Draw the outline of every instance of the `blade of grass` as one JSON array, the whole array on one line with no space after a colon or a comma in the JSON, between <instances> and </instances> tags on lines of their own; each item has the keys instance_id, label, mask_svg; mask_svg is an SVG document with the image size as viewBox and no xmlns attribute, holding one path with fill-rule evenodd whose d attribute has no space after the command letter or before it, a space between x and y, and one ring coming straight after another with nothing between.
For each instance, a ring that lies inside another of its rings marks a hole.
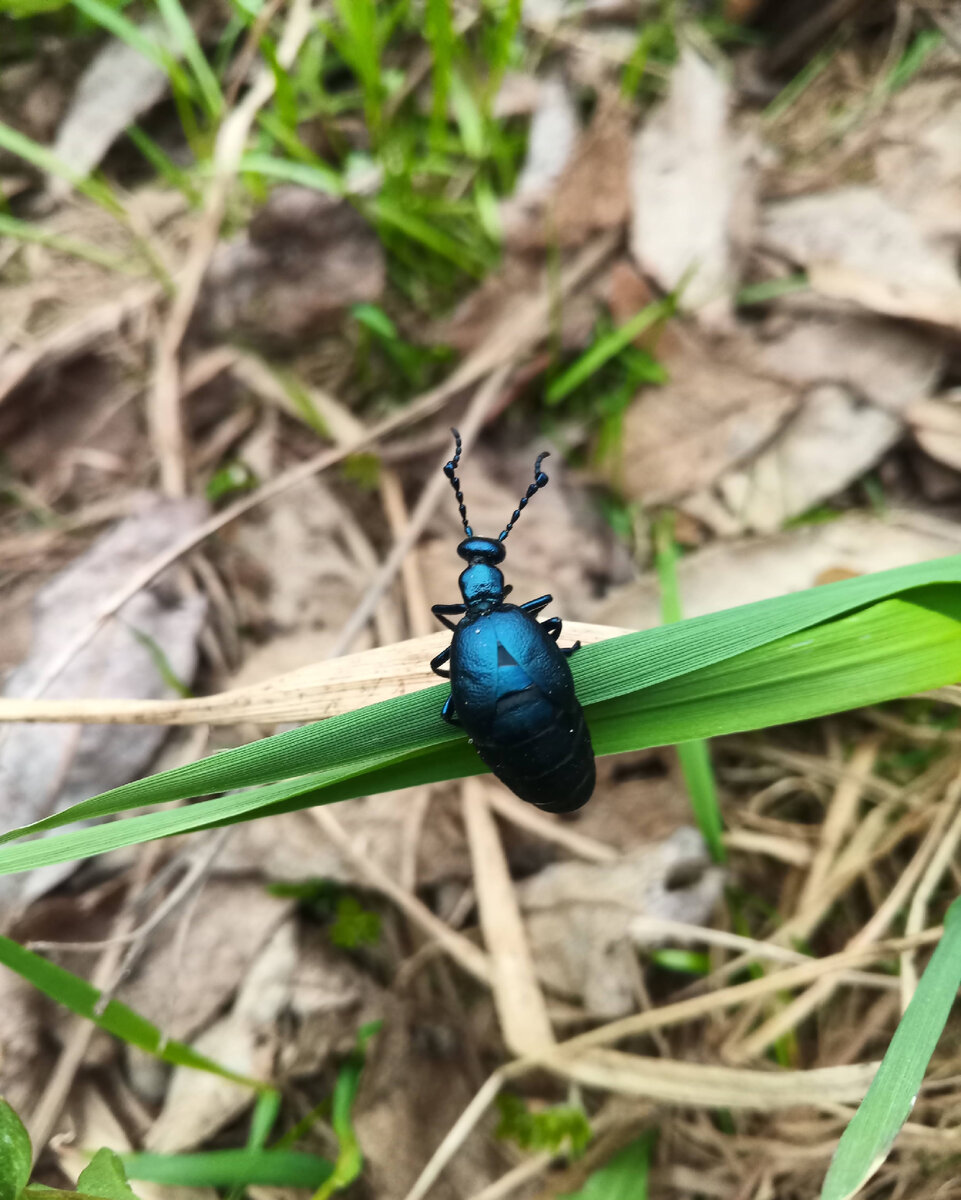
<instances>
[{"instance_id":1,"label":"blade of grass","mask_svg":"<svg viewBox=\"0 0 961 1200\"><path fill-rule=\"evenodd\" d=\"M223 111L224 101L218 82L197 39L189 19L177 0L157 0L158 9L176 45L189 65L198 85L209 115L217 119Z\"/></svg>"},{"instance_id":2,"label":"blade of grass","mask_svg":"<svg viewBox=\"0 0 961 1200\"><path fill-rule=\"evenodd\" d=\"M0 212L0 235L11 237L19 241L43 245L49 248L125 274L137 274L129 263L93 244L52 233L33 224Z\"/></svg>"},{"instance_id":3,"label":"blade of grass","mask_svg":"<svg viewBox=\"0 0 961 1200\"><path fill-rule=\"evenodd\" d=\"M160 44L127 18L116 8L100 0L71 0L72 5L91 20L165 71L171 80L172 85L188 92L193 90L190 78L165 46Z\"/></svg>"},{"instance_id":4,"label":"blade of grass","mask_svg":"<svg viewBox=\"0 0 961 1200\"><path fill-rule=\"evenodd\" d=\"M961 589L941 584L894 598L680 674L677 668L692 648L675 637L665 646L667 633L718 628L707 617L585 647L573 666L598 754L668 744L803 719L925 690L961 674ZM144 815L0 848L0 873L26 870L156 838L384 791L479 773L484 769L466 738L437 718L445 689L440 687L345 714L112 791L1 839L21 838L40 830L184 796L200 794L287 774L286 780L246 791L233 792L183 808ZM757 619L752 627L739 626L739 639L757 635ZM298 773L326 759L330 766L308 774ZM716 655L720 646L710 638L709 649ZM659 663L658 646L669 653Z\"/></svg>"},{"instance_id":5,"label":"blade of grass","mask_svg":"<svg viewBox=\"0 0 961 1200\"><path fill-rule=\"evenodd\" d=\"M885 598L937 585L961 585L961 555L849 580L649 630L585 648L572 661L579 696L587 707L633 695L638 705L661 694L671 682L686 679L790 635L808 629ZM440 686L277 735L113 790L21 829L0 835L0 843L83 820L113 815L139 807L303 776L322 767L333 774L371 771L402 758L465 741L456 730L436 718L445 689ZM895 672L885 686L910 685L915 675L905 674L911 663L903 663L904 672ZM798 718L772 714L771 721ZM849 697L838 695L841 708ZM849 689L852 704L857 689ZM784 714L798 706L785 705ZM908 626L894 628L896 636ZM369 746L379 747L371 757Z\"/></svg>"},{"instance_id":6,"label":"blade of grass","mask_svg":"<svg viewBox=\"0 0 961 1200\"><path fill-rule=\"evenodd\" d=\"M345 192L343 181L336 171L319 163L309 163L252 152L242 155L239 166L240 171L299 184L331 195L340 196Z\"/></svg>"},{"instance_id":7,"label":"blade of grass","mask_svg":"<svg viewBox=\"0 0 961 1200\"><path fill-rule=\"evenodd\" d=\"M595 373L607 362L626 348L637 337L656 323L671 316L677 306L674 297L649 304L626 323L595 343L549 386L546 395L546 401L550 406L559 403Z\"/></svg>"},{"instance_id":8,"label":"blade of grass","mask_svg":"<svg viewBox=\"0 0 961 1200\"><path fill-rule=\"evenodd\" d=\"M649 1195L648 1182L651 1155L656 1137L655 1131L649 1131L617 1153L606 1163L591 1174L583 1187L576 1192L561 1194L560 1200L647 1200Z\"/></svg>"},{"instance_id":9,"label":"blade of grass","mask_svg":"<svg viewBox=\"0 0 961 1200\"><path fill-rule=\"evenodd\" d=\"M701 740L678 743L677 751L682 772L697 824L714 861L724 863L726 856L723 840L723 826L714 774L707 743ZM666 623L681 621L683 615L677 570L677 547L675 542L673 513L665 513L657 523L654 530L655 561L661 593L662 620Z\"/></svg>"},{"instance_id":10,"label":"blade of grass","mask_svg":"<svg viewBox=\"0 0 961 1200\"><path fill-rule=\"evenodd\" d=\"M865 1097L841 1138L822 1187L821 1200L847 1200L858 1192L885 1161L899 1132L912 1110L928 1064L943 1030L961 984L961 901L960 897L952 903L945 918L943 935L902 1018Z\"/></svg>"},{"instance_id":11,"label":"blade of grass","mask_svg":"<svg viewBox=\"0 0 961 1200\"><path fill-rule=\"evenodd\" d=\"M364 1063L367 1043L381 1028L381 1021L374 1021L359 1029L356 1047L338 1073L333 1096L331 1122L338 1139L338 1156L331 1175L315 1192L313 1200L328 1200L335 1193L347 1187L359 1177L363 1167L363 1156L352 1121L352 1110L359 1086Z\"/></svg>"},{"instance_id":12,"label":"blade of grass","mask_svg":"<svg viewBox=\"0 0 961 1200\"><path fill-rule=\"evenodd\" d=\"M126 1156L123 1160L129 1179L178 1187L212 1187L221 1188L259 1186L295 1188L317 1188L330 1174L333 1166L325 1160L309 1153L281 1150L235 1149L199 1153L163 1155L146 1153Z\"/></svg>"},{"instance_id":13,"label":"blade of grass","mask_svg":"<svg viewBox=\"0 0 961 1200\"><path fill-rule=\"evenodd\" d=\"M159 1029L129 1007L115 1000L110 1000L100 1012L101 992L86 981L4 936L0 936L0 963L30 983L39 991L75 1014L91 1021L99 1028L171 1065L183 1066L211 1073L260 1092L266 1085L238 1074L225 1068L181 1042L165 1038Z\"/></svg>"}]
</instances>

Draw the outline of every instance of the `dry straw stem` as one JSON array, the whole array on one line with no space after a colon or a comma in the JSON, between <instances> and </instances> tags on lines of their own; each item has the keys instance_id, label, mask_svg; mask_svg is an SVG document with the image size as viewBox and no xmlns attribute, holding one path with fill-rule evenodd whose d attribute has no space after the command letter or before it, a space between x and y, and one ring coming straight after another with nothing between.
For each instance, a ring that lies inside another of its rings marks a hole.
<instances>
[{"instance_id":1,"label":"dry straw stem","mask_svg":"<svg viewBox=\"0 0 961 1200\"><path fill-rule=\"evenodd\" d=\"M461 787L463 813L466 827L481 926L491 965L491 982L495 1005L505 1042L511 1052L518 1055L533 1054L554 1044L554 1037L543 994L538 981L510 872L495 821L487 802L487 789L473 780L465 780Z\"/></svg>"},{"instance_id":2,"label":"dry straw stem","mask_svg":"<svg viewBox=\"0 0 961 1200\"><path fill-rule=\"evenodd\" d=\"M854 950L865 948L882 936L917 885L928 865L932 860L961 801L961 772L952 784L921 845L882 904L865 925L850 941L848 948ZM831 996L837 985L837 979L823 978L738 1044L728 1047L727 1056L736 1061L747 1061L763 1053L770 1044L793 1029Z\"/></svg>"},{"instance_id":3,"label":"dry straw stem","mask_svg":"<svg viewBox=\"0 0 961 1200\"><path fill-rule=\"evenodd\" d=\"M694 997L656 1010L632 1015L558 1044L548 1064L541 1055L536 1059L519 1059L496 1070L484 1084L441 1143L405 1200L422 1200L493 1101L503 1084L541 1065L564 1072L564 1060L576 1061L581 1052L658 1029L705 1017L734 1006L806 984L839 971L861 967L907 948L936 943L944 932L940 926L911 938L896 939L805 963L703 996ZM818 1089L819 1072L790 1071L773 1074L748 1070L748 1093L759 1079L782 1079L786 1084L762 1084L762 1097L770 1106L778 1098L783 1108L827 1099L827 1093ZM853 1093L863 1094L877 1065L870 1064L825 1069L833 1073L822 1079L838 1090L849 1084ZM691 1107L713 1106L727 1101L705 1100L697 1088L683 1103ZM735 1106L743 1106L745 1082L738 1071L741 1095ZM632 1076L631 1085L643 1083ZM680 1064L697 1070L697 1064ZM681 1081L676 1075L672 1082L677 1086ZM662 1086L672 1081L661 1079Z\"/></svg>"},{"instance_id":4,"label":"dry straw stem","mask_svg":"<svg viewBox=\"0 0 961 1200\"><path fill-rule=\"evenodd\" d=\"M48 700L0 698L0 722L35 722L111 724L226 725L251 722L267 724L318 720L438 685L438 679L429 669L429 660L449 643L448 631L425 636L331 660L324 660L254 685L203 697L163 700ZM630 632L618 627L566 622L564 631L587 645Z\"/></svg>"},{"instance_id":5,"label":"dry straw stem","mask_svg":"<svg viewBox=\"0 0 961 1200\"><path fill-rule=\"evenodd\" d=\"M821 839L797 905L801 911L814 909L836 859L841 842L856 822L866 780L872 776L880 745L879 738L868 738L857 747L850 761L850 771L838 783L821 826Z\"/></svg>"},{"instance_id":6,"label":"dry straw stem","mask_svg":"<svg viewBox=\"0 0 961 1200\"><path fill-rule=\"evenodd\" d=\"M908 935L919 932L923 927L926 920L930 899L945 873L949 870L961 836L961 809L958 810L947 833L938 846L912 898L904 930ZM906 1009L918 984L917 957L915 952L908 951L902 954L900 979L902 1012Z\"/></svg>"},{"instance_id":7,"label":"dry straw stem","mask_svg":"<svg viewBox=\"0 0 961 1200\"><path fill-rule=\"evenodd\" d=\"M555 816L544 813L500 787L488 787L486 791L487 802L501 816L515 825L569 851L573 856L592 862L615 862L622 856L614 847L576 832ZM574 623L566 623L566 629L574 631Z\"/></svg>"},{"instance_id":8,"label":"dry straw stem","mask_svg":"<svg viewBox=\"0 0 961 1200\"><path fill-rule=\"evenodd\" d=\"M594 273L612 253L618 240L612 235L594 240L561 275L557 285L539 296L509 308L488 339L441 384L367 430L362 436L336 447L323 450L225 508L135 573L125 586L106 599L96 617L64 646L32 691L32 698L37 698L120 608L178 559L237 518L353 454L368 447L397 430L434 413L455 396L478 383L497 368L530 351L549 332L553 307Z\"/></svg>"},{"instance_id":9,"label":"dry straw stem","mask_svg":"<svg viewBox=\"0 0 961 1200\"><path fill-rule=\"evenodd\" d=\"M309 810L310 815L333 844L368 880L372 886L389 898L411 921L439 943L447 953L469 973L484 984L491 986L493 977L491 965L487 955L465 937L453 930L412 894L388 876L365 852L362 847L354 843L342 825L328 808L318 807Z\"/></svg>"},{"instance_id":10,"label":"dry straw stem","mask_svg":"<svg viewBox=\"0 0 961 1200\"><path fill-rule=\"evenodd\" d=\"M332 653L332 658L344 654L356 639L418 539L449 485L444 472L435 472L428 477L406 528L394 544L359 603L339 634ZM462 444L468 451L499 396L510 372L510 366L506 364L495 370L476 391L461 425Z\"/></svg>"},{"instance_id":11,"label":"dry straw stem","mask_svg":"<svg viewBox=\"0 0 961 1200\"><path fill-rule=\"evenodd\" d=\"M193 236L174 299L157 340L155 370L148 411L154 445L160 466L162 488L168 495L183 496L187 490L186 457L180 410L181 389L179 355L181 344L196 305L204 277L218 241L230 191L258 110L272 97L276 87L276 73L264 65L239 105L224 118L217 136L213 158L213 177L206 193L203 216ZM277 50L278 61L285 69L291 66L316 17L309 0L293 0Z\"/></svg>"}]
</instances>

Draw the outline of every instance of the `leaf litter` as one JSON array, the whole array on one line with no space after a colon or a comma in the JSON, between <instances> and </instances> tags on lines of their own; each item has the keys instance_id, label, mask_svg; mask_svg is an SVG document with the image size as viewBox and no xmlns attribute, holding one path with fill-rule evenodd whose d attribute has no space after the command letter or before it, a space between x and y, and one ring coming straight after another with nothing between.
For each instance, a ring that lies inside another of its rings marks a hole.
<instances>
[{"instance_id":1,"label":"leaf litter","mask_svg":"<svg viewBox=\"0 0 961 1200\"><path fill-rule=\"evenodd\" d=\"M606 92L637 43L615 14L597 5L587 17L570 13L552 41L527 13L527 33L553 48L549 68L513 84L502 111L535 114L516 193L500 207L507 235L503 266L424 336L469 353L510 323L515 302L543 291L552 252L612 230L628 239L633 260L593 281L556 315L554 352L577 354L591 339L601 305L622 325L659 296L679 288L679 316L643 342L666 367L668 383L641 389L622 417L619 472L565 469L562 448L591 446L576 419L545 436L503 412L471 460L470 508L477 528L499 528L515 504L534 451L550 443L558 482L525 515L525 551L510 558L511 580L522 599L552 588L561 615L633 627L659 623L659 586L625 548L592 509L586 486L614 482L621 502L677 509L679 536L695 549L678 566L685 616L803 588L828 579L956 552L951 482L959 468L953 339L960 326L957 271L957 62L949 57L903 86L857 137L870 172L813 172L777 146L792 116L768 124L711 47L685 41L652 106ZM373 905L364 875L303 813L235 829L190 908L152 933L120 995L166 1028L238 1068L280 1080L292 1123L324 1095L361 1022L386 1015L366 1066L355 1120L375 1193L401 1200L504 1050L490 999L387 906L378 947L337 951L303 908L264 892L263 881L322 879ZM579 1027L671 1000L674 983L636 963L630 920L645 904L678 921L711 923L722 878L685 824L687 799L671 754L655 752L600 763L598 799L571 827L615 858L585 862L544 832L503 823L500 833L554 1022ZM235 623L244 666L233 675L207 638L201 686L244 686L324 657L384 553L384 523L375 495L344 478L291 495L220 536L213 557L224 588L217 619ZM216 348L238 334L261 349L271 367L316 381L318 337L344 357L349 306L391 304L390 260L366 221L339 200L283 185L214 253L189 336ZM0 369L8 404L22 413L84 356L123 357L142 372L154 288L96 322L73 326L113 277L90 265L53 277L62 256L40 246L0 256L0 311L7 313ZM840 1129L836 1115L736 1117L727 1139L684 1111L660 1105L655 1114L670 1144L698 1147L660 1161L678 1194L693 1195L692 1167L711 1194L733 1195L749 1181L759 1194L811 1195ZM864 729L857 717L715 749L718 784L741 833L797 845L820 826L809 797L829 795L817 770L839 770L839 727L853 739ZM179 1069L170 1080L133 1058L107 1061L112 1106L141 1114L139 1142L168 1148L233 1143L251 1094ZM475 937L471 867L453 788L431 796L415 847L414 897ZM407 872L412 793L358 800L338 814L353 846L390 879ZM3 1091L31 1106L25 1075L42 1070L45 1017L24 1014L16 980L0 1021ZM436 1187L437 1197L471 1197L510 1172L518 1158L482 1124L469 1135ZM270 478L317 433L295 403L267 416L255 387L254 433L238 452ZM417 554L431 602L456 598L456 516L445 506ZM806 858L782 858L774 871L738 850L727 878L749 879L785 919L803 883ZM711 1063L722 1056L713 1028L680 1026L660 1048L666 1057ZM178 651L159 615L152 638L188 680L193 674L204 604L198 598ZM133 113L109 86L91 96L117 119L76 142L91 167ZM201 389L190 437L217 432L233 393ZM192 225L181 199L153 224L173 262ZM50 695L142 696L119 672ZM745 304L741 288L805 272L807 288ZM865 894L884 889L899 863L894 843L863 875ZM583 1063L587 1109L624 1064ZM858 487L872 470L890 494L883 512L868 515ZM403 627L403 606L393 593L368 641ZM416 448L400 475L412 488L440 456ZM928 492L913 477L937 467L947 507L932 516ZM545 1077L528 1084L532 1112L566 1098ZM698 866L698 878L671 890L665 882L676 863ZM944 1101L922 1094L915 1120L940 1120ZM802 1041L778 1051L800 1067L819 1061ZM833 505L835 519L784 529L819 505ZM578 87L599 86L592 118L582 123ZM76 799L103 789L113 775L76 782ZM538 387L546 359L533 356L522 368ZM175 613L188 604L165 584L156 588ZM839 905L838 922L855 922L861 900ZM765 750L793 757L795 776L765 757ZM131 862L120 855L102 864L108 880ZM221 735L223 745L263 731L244 727ZM62 129L82 115L87 78ZM127 645L109 656L129 666L137 653ZM854 992L849 1019L860 1021L865 998ZM340 367L355 413L364 404ZM882 1028L859 1058L884 1048ZM48 748L60 728L36 726ZM912 743L890 740L892 762ZM43 463L27 470L44 485ZM90 889L89 873L68 886Z\"/></svg>"}]
</instances>

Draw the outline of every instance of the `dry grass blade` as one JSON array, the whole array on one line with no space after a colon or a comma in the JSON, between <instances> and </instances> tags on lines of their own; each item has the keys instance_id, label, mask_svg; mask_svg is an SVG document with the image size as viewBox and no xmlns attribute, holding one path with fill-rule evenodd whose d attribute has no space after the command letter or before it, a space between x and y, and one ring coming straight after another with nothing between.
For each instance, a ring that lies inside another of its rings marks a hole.
<instances>
[{"instance_id":1,"label":"dry grass blade","mask_svg":"<svg viewBox=\"0 0 961 1200\"><path fill-rule=\"evenodd\" d=\"M767 1111L804 1105L858 1101L863 1097L877 1069L877 1063L821 1068L805 1071L763 1071L667 1060L600 1049L584 1052L566 1060L560 1055L542 1059L541 1065L585 1086L646 1098L668 1104L708 1108L725 1108Z\"/></svg>"},{"instance_id":2,"label":"dry grass blade","mask_svg":"<svg viewBox=\"0 0 961 1200\"><path fill-rule=\"evenodd\" d=\"M474 780L465 780L462 786L463 810L467 832L481 924L491 964L491 983L502 1032L507 1045L514 1054L535 1054L544 1047L554 1045L554 1037L542 991L539 985L509 869L495 822L487 802L486 789Z\"/></svg>"},{"instance_id":3,"label":"dry grass blade","mask_svg":"<svg viewBox=\"0 0 961 1200\"><path fill-rule=\"evenodd\" d=\"M390 698L410 694L439 683L427 664L449 641L450 633L442 632L314 664L258 684L205 697L151 701L109 700L49 700L0 698L0 722L42 722L195 725L230 725L244 722L273 723L318 720ZM574 639L590 644L629 632L619 628L568 622L565 627Z\"/></svg>"},{"instance_id":4,"label":"dry grass blade","mask_svg":"<svg viewBox=\"0 0 961 1200\"><path fill-rule=\"evenodd\" d=\"M905 932L909 935L919 932L925 922L931 897L944 875L949 869L961 837L961 809L959 809L949 829L937 848L913 896L905 925ZM902 1012L906 1009L918 985L917 956L914 951L907 951L901 957L901 1002Z\"/></svg>"},{"instance_id":5,"label":"dry grass blade","mask_svg":"<svg viewBox=\"0 0 961 1200\"><path fill-rule=\"evenodd\" d=\"M932 860L961 801L961 775L958 775L921 845L894 887L869 921L851 940L848 948L854 950L864 948L883 934L913 891L928 865ZM771 1043L794 1028L830 997L837 985L837 980L825 978L820 980L737 1045L729 1047L729 1056L736 1061L745 1061L760 1055Z\"/></svg>"},{"instance_id":6,"label":"dry grass blade","mask_svg":"<svg viewBox=\"0 0 961 1200\"><path fill-rule=\"evenodd\" d=\"M592 275L611 254L618 240L614 236L600 238L581 252L555 285L517 311L509 312L491 335L447 380L361 434L334 448L324 450L293 467L222 510L133 575L127 585L106 599L94 620L70 639L33 690L33 698L41 696L50 684L123 605L181 557L239 517L353 454L369 447L382 438L437 411L454 396L479 382L494 370L527 352L549 332L551 317L557 304Z\"/></svg>"},{"instance_id":7,"label":"dry grass blade","mask_svg":"<svg viewBox=\"0 0 961 1200\"><path fill-rule=\"evenodd\" d=\"M368 879L371 885L388 897L408 918L442 946L445 951L469 973L484 984L491 985L492 975L490 963L485 953L462 935L455 932L414 896L393 880L354 843L332 812L325 808L312 808L310 814L324 833L347 859Z\"/></svg>"},{"instance_id":8,"label":"dry grass blade","mask_svg":"<svg viewBox=\"0 0 961 1200\"><path fill-rule=\"evenodd\" d=\"M545 840L560 846L576 857L593 862L615 862L621 854L613 847L577 832L556 817L544 813L499 787L491 787L486 791L488 804L503 818ZM566 629L574 630L577 623L567 622Z\"/></svg>"}]
</instances>

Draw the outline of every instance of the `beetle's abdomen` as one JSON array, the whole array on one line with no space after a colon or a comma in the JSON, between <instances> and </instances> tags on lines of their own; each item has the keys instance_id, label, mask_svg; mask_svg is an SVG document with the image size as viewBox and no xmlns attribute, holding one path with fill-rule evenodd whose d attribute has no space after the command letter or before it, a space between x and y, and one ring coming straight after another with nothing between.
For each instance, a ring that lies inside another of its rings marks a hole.
<instances>
[{"instance_id":1,"label":"beetle's abdomen","mask_svg":"<svg viewBox=\"0 0 961 1200\"><path fill-rule=\"evenodd\" d=\"M548 812L570 812L587 802L595 783L594 755L583 712L576 698L567 658L533 618L510 605L504 607L457 628L452 647L452 695L458 719L473 740L477 752L495 775L521 798Z\"/></svg>"},{"instance_id":2,"label":"beetle's abdomen","mask_svg":"<svg viewBox=\"0 0 961 1200\"><path fill-rule=\"evenodd\" d=\"M522 692L504 698L509 702L522 702L507 714L511 719L494 723L496 728L500 727L500 735L491 740L474 739L479 755L497 777L519 797L545 811L558 813L575 811L588 801L595 786L595 765L592 745L583 712L579 705L573 713L554 710L534 688L535 697L526 697Z\"/></svg>"}]
</instances>

